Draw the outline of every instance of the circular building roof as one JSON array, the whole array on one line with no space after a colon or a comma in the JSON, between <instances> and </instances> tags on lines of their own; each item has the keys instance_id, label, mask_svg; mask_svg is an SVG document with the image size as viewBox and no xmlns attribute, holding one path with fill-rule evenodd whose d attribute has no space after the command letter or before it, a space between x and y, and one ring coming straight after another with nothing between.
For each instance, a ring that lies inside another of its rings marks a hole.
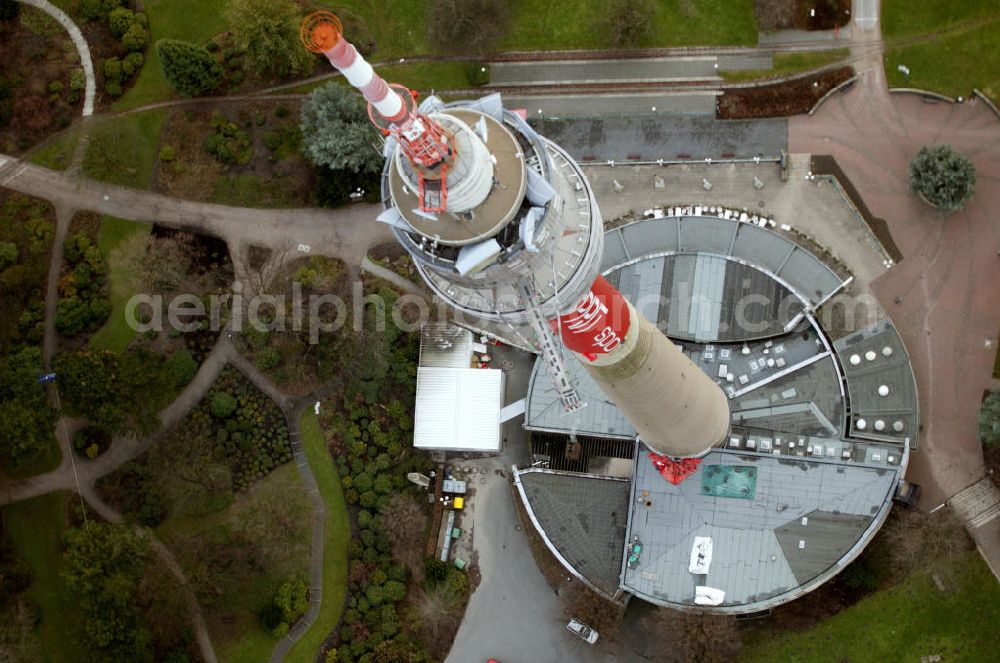
<instances>
[{"instance_id":1,"label":"circular building roof","mask_svg":"<svg viewBox=\"0 0 1000 663\"><path fill-rule=\"evenodd\" d=\"M760 226L725 217L726 210L681 208L648 212L653 218L606 232L603 272L640 310L670 336L729 396L733 422L730 438L703 457L697 472L676 486L662 479L641 443L629 444L636 432L575 361L567 365L588 408L563 416L555 390L537 361L530 383L525 426L535 434L536 468L519 472L519 485L526 504L547 543L570 570L607 595L620 588L652 602L682 608L695 606L696 587L712 587L726 593L720 605L706 609L737 613L753 612L791 600L826 581L859 553L885 520L917 430L916 391L904 348L890 321L884 320L832 343L818 320L808 313L842 288L841 279L805 248ZM614 481L613 494L627 494L627 503L597 539L589 533L588 495L608 496L595 486ZM711 561L703 567L691 565L695 543L711 539ZM572 460L565 454L565 435L573 432L587 449Z\"/></svg>"}]
</instances>

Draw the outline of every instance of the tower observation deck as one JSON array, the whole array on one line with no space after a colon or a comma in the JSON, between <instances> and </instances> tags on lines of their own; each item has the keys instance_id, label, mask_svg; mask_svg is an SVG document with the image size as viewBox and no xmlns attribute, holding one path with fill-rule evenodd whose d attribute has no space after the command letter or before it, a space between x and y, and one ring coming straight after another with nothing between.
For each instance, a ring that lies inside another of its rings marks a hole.
<instances>
[{"instance_id":1,"label":"tower observation deck","mask_svg":"<svg viewBox=\"0 0 1000 663\"><path fill-rule=\"evenodd\" d=\"M662 457L663 474L673 481L681 480L702 455L725 439L730 423L728 400L722 390L599 273L603 247L603 223L591 187L579 166L562 148L537 133L518 112L504 108L499 94L447 104L432 95L418 105L414 94L401 86L386 83L343 36L340 21L323 11L307 17L302 26L303 41L310 50L323 54L368 101L370 117L386 138L382 191L384 210L377 219L390 225L430 288L454 309L458 323L509 329L514 336L528 339L541 354L567 414L583 406L563 361L570 354L633 425L640 440Z\"/></svg>"}]
</instances>

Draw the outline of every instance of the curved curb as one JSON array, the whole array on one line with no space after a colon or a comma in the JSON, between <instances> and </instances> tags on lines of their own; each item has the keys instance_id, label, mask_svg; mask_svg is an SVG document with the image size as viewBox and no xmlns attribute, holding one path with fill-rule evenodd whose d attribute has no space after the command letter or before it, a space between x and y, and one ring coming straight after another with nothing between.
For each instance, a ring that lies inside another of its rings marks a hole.
<instances>
[{"instance_id":1,"label":"curved curb","mask_svg":"<svg viewBox=\"0 0 1000 663\"><path fill-rule=\"evenodd\" d=\"M820 98L814 106L808 111L807 115L811 116L831 97L836 93L843 91L854 84L860 77L856 74L855 75L829 90L824 96Z\"/></svg>"},{"instance_id":2,"label":"curved curb","mask_svg":"<svg viewBox=\"0 0 1000 663\"><path fill-rule=\"evenodd\" d=\"M23 3L41 10L48 14L58 22L67 32L74 43L79 54L86 79L84 104L82 114L85 118L93 114L94 102L96 91L96 82L92 58L89 47L79 28L67 14L47 0L19 0Z\"/></svg>"},{"instance_id":3,"label":"curved curb","mask_svg":"<svg viewBox=\"0 0 1000 663\"><path fill-rule=\"evenodd\" d=\"M942 94L917 88L889 88L889 94L916 94L925 97L954 104L957 103L957 99Z\"/></svg>"},{"instance_id":4,"label":"curved curb","mask_svg":"<svg viewBox=\"0 0 1000 663\"><path fill-rule=\"evenodd\" d=\"M975 87L973 90L973 95L985 103L998 118L1000 118L1000 110L997 106L992 99L991 99L984 93Z\"/></svg>"}]
</instances>

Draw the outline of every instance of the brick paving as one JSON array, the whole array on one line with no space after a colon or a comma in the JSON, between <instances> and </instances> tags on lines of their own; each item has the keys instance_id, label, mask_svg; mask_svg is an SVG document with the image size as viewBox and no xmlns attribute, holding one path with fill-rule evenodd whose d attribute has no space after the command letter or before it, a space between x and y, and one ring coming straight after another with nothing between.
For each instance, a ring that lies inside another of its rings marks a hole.
<instances>
[{"instance_id":1,"label":"brick paving","mask_svg":"<svg viewBox=\"0 0 1000 663\"><path fill-rule=\"evenodd\" d=\"M888 94L880 64L861 72L861 80L853 89L828 101L813 117L795 117L789 122L789 149L795 153L832 154L861 193L874 214L884 218L905 259L871 283L871 289L897 325L910 354L920 390L923 430L921 450L912 459L908 477L924 487L923 506L934 507L980 479L984 472L982 449L977 437L977 412L983 391L989 388L995 347L988 343L1000 325L1000 218L997 214L1000 204L1000 120L979 100L961 104L927 103L918 96ZM909 162L922 145L946 142L973 160L979 173L976 194L965 209L943 218L910 192L907 176Z\"/></svg>"}]
</instances>

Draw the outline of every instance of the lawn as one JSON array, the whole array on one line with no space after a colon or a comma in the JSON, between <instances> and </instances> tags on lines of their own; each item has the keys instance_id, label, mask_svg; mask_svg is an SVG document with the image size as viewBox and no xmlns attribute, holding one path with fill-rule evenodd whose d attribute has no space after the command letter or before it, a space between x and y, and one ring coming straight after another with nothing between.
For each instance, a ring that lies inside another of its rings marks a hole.
<instances>
[{"instance_id":1,"label":"lawn","mask_svg":"<svg viewBox=\"0 0 1000 663\"><path fill-rule=\"evenodd\" d=\"M148 16L151 32L150 47L147 51L147 60L135 83L114 106L114 110L127 110L171 98L174 93L163 76L154 46L157 40L167 38L178 39L201 44L225 30L224 8L227 4L226 0L147 0L143 4Z\"/></svg>"},{"instance_id":2,"label":"lawn","mask_svg":"<svg viewBox=\"0 0 1000 663\"><path fill-rule=\"evenodd\" d=\"M737 70L721 72L722 78L729 82L737 82L790 75L796 73L808 71L828 65L848 57L849 49L840 49L810 52L782 53L774 55L772 68L764 70Z\"/></svg>"},{"instance_id":3,"label":"lawn","mask_svg":"<svg viewBox=\"0 0 1000 663\"><path fill-rule=\"evenodd\" d=\"M1000 101L1000 48L996 47L1000 40L1000 13L997 21L970 30L951 34L933 41L892 48L886 52L885 67L890 87L912 87L934 91L954 97L960 96L969 97L974 87L979 89L996 101ZM910 69L909 80L897 70L901 63Z\"/></svg>"},{"instance_id":4,"label":"lawn","mask_svg":"<svg viewBox=\"0 0 1000 663\"><path fill-rule=\"evenodd\" d=\"M258 662L267 660L277 641L260 625L256 615L271 600L281 583L294 578L306 579L309 556L310 516L309 501L294 463L286 463L238 494L228 507L205 514L170 517L156 528L156 533L172 550L194 586L205 613L220 660L230 663Z\"/></svg>"},{"instance_id":5,"label":"lawn","mask_svg":"<svg viewBox=\"0 0 1000 663\"><path fill-rule=\"evenodd\" d=\"M889 41L904 37L942 31L958 23L977 20L992 16L996 18L1000 17L1000 4L995 0L967 0L953 1L931 0L882 0L882 35Z\"/></svg>"},{"instance_id":6,"label":"lawn","mask_svg":"<svg viewBox=\"0 0 1000 663\"><path fill-rule=\"evenodd\" d=\"M110 183L142 189L150 187L162 127L166 116L166 110L160 109L141 113L104 119L92 128L83 166L84 174L91 178Z\"/></svg>"},{"instance_id":7,"label":"lawn","mask_svg":"<svg viewBox=\"0 0 1000 663\"><path fill-rule=\"evenodd\" d=\"M54 170L66 170L70 165L80 134L80 125L75 125L53 136L44 145L33 151L28 160L37 165Z\"/></svg>"},{"instance_id":8,"label":"lawn","mask_svg":"<svg viewBox=\"0 0 1000 663\"><path fill-rule=\"evenodd\" d=\"M511 0L513 19L507 38L501 43L501 50L523 50L596 49L610 47L608 32L604 25L608 4L606 0L575 0L564 2L551 2L547 0ZM756 45L758 32L754 17L752 0L676 0L669 2L658 2L658 10L653 19L649 37L636 47L658 47L700 45Z\"/></svg>"},{"instance_id":9,"label":"lawn","mask_svg":"<svg viewBox=\"0 0 1000 663\"><path fill-rule=\"evenodd\" d=\"M124 353L136 332L126 323L125 308L129 299L140 291L142 284L142 269L147 239L152 227L148 224L103 216L98 236L98 245L107 260L112 311L107 323L90 338L91 349L108 350L118 353Z\"/></svg>"},{"instance_id":10,"label":"lawn","mask_svg":"<svg viewBox=\"0 0 1000 663\"><path fill-rule=\"evenodd\" d=\"M611 45L604 25L608 4L606 0L567 0L560 2L545 0L510 0L511 20L507 36L498 46L498 50L605 49ZM654 18L650 37L639 47L699 45L756 45L757 29L753 14L753 0L673 0L658 3L659 9ZM427 0L382 0L378 3L367 0L322 0L320 4L340 13L351 13L363 19L377 46L371 60L378 61L433 52L426 35Z\"/></svg>"},{"instance_id":11,"label":"lawn","mask_svg":"<svg viewBox=\"0 0 1000 663\"><path fill-rule=\"evenodd\" d=\"M324 554L323 594L319 616L313 625L289 652L285 659L291 663L310 663L315 660L324 640L337 625L343 611L346 587L348 558L347 552L350 533L347 510L342 491L340 477L327 450L317 417L312 410L307 410L300 419L302 443L310 468L314 474L326 507Z\"/></svg>"},{"instance_id":12,"label":"lawn","mask_svg":"<svg viewBox=\"0 0 1000 663\"><path fill-rule=\"evenodd\" d=\"M80 649L80 612L61 576L63 568L61 538L64 530L66 513L66 493L54 493L5 507L4 512L5 524L19 554L31 567L33 578L30 594L39 606L42 618L36 632L41 646L42 660L47 662L76 661L84 656Z\"/></svg>"},{"instance_id":13,"label":"lawn","mask_svg":"<svg viewBox=\"0 0 1000 663\"><path fill-rule=\"evenodd\" d=\"M949 570L940 574L946 591L939 591L927 573L915 573L898 585L874 594L810 630L802 632L787 632L778 636L766 631L745 646L740 659L750 662L792 661L797 662L843 662L921 661L922 657L934 654L941 656L943 661L965 661L974 662L995 660L1000 641L1000 586L978 554L974 550L951 565Z\"/></svg>"}]
</instances>

